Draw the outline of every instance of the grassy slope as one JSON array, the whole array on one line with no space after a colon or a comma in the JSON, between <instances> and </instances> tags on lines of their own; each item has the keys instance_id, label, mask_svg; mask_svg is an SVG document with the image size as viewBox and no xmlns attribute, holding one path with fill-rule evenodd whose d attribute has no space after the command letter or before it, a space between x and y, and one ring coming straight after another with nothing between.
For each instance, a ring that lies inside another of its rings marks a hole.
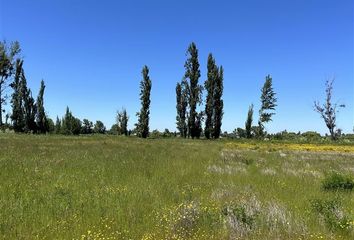
<instances>
[{"instance_id":1,"label":"grassy slope","mask_svg":"<svg viewBox=\"0 0 354 240\"><path fill-rule=\"evenodd\" d=\"M261 148L256 151L234 142L170 139L142 139L107 136L72 137L54 136L0 135L0 210L0 237L7 239L74 239L78 239L89 236L93 238L138 239L186 238L205 239L251 238L260 239L268 238L295 239L337 238L350 239L353 235L354 222L350 222L347 230L331 230L310 207L311 199L340 199L342 211L354 221L354 196L352 192L326 192L321 189L321 180L328 171L335 170L353 175L354 167L353 146L346 146L346 154L340 154L288 152L286 147L281 150L281 144L261 144ZM249 229L233 224L231 214L225 214L228 210L237 209L242 205L253 217Z\"/></svg>"}]
</instances>

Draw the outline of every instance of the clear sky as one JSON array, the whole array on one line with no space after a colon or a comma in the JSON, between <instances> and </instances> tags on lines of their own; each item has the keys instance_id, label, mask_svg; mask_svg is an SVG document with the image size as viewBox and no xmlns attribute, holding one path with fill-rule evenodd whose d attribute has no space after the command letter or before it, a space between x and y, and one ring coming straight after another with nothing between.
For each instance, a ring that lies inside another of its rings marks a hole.
<instances>
[{"instance_id":1,"label":"clear sky","mask_svg":"<svg viewBox=\"0 0 354 240\"><path fill-rule=\"evenodd\" d=\"M182 79L184 72L185 52L190 42L195 41L199 50L202 77L200 83L205 82L207 54L212 52L218 64L224 65L224 114L222 130L231 131L237 127L244 127L248 106L254 102L256 114L259 108L260 89L267 74L272 74L275 90L278 94L278 107L272 123L267 126L267 131L274 132L283 130L298 131L314 130L325 134L326 128L318 114L313 111L313 101L317 99L323 101L326 78L335 76L334 99L347 105L338 115L338 126L346 132L352 132L354 124L354 0L266 0L232 1L152 0L148 1L68 0L0 0L0 38L9 41L18 40L23 48L24 66L28 82L36 97L42 77L46 82L45 107L50 117L63 116L67 104L77 118L103 121L109 128L115 121L116 111L125 106L130 116L129 128L136 122L135 113L140 110L139 85L143 65L149 65L152 84L150 129L175 129L176 104L175 93L176 82Z\"/></svg>"}]
</instances>

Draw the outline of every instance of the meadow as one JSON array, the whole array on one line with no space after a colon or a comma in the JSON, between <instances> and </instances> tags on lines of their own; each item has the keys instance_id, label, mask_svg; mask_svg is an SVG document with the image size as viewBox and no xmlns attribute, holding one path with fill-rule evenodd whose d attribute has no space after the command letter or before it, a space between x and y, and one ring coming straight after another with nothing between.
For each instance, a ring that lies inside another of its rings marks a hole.
<instances>
[{"instance_id":1,"label":"meadow","mask_svg":"<svg viewBox=\"0 0 354 240\"><path fill-rule=\"evenodd\" d=\"M127 137L97 135L91 136L79 136L0 134L0 239L7 239L291 239L354 239L354 193L350 186L354 173L354 144L309 144L228 140L209 141L174 138L162 139L142 139Z\"/></svg>"}]
</instances>

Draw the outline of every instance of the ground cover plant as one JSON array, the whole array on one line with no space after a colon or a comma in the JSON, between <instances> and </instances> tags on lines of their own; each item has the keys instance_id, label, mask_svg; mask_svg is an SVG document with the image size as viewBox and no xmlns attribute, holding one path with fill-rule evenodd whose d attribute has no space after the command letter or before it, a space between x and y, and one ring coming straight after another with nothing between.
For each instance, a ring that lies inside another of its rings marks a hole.
<instances>
[{"instance_id":1,"label":"ground cover plant","mask_svg":"<svg viewBox=\"0 0 354 240\"><path fill-rule=\"evenodd\" d=\"M182 139L178 138L154 139L100 135L88 136L32 135L0 134L0 170L0 238L5 239L354 239L354 192L341 186L348 186L354 175L354 146L350 144L297 144L249 140L225 140L215 141Z\"/></svg>"}]
</instances>

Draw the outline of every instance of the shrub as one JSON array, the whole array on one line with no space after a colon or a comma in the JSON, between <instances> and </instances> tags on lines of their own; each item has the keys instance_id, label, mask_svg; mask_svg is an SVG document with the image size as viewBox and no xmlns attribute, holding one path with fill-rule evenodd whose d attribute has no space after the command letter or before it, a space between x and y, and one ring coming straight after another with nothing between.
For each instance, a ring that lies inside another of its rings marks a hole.
<instances>
[{"instance_id":1,"label":"shrub","mask_svg":"<svg viewBox=\"0 0 354 240\"><path fill-rule=\"evenodd\" d=\"M333 173L325 178L322 184L323 189L328 190L352 190L354 187L354 181L351 177L342 175L342 174L335 172L333 172Z\"/></svg>"},{"instance_id":2,"label":"shrub","mask_svg":"<svg viewBox=\"0 0 354 240\"><path fill-rule=\"evenodd\" d=\"M234 239L242 238L246 236L255 228L257 217L259 213L258 211L259 210L254 207L249 206L245 204L241 204L237 205L231 204L233 205L225 206L222 210L222 214L225 218L225 220L231 232L231 238L236 238Z\"/></svg>"},{"instance_id":3,"label":"shrub","mask_svg":"<svg viewBox=\"0 0 354 240\"><path fill-rule=\"evenodd\" d=\"M332 200L328 200L316 199L311 201L311 206L314 212L318 213L322 218L324 222L330 230L344 230L350 228L350 220L343 212L341 208L341 204L339 200L336 199Z\"/></svg>"}]
</instances>

